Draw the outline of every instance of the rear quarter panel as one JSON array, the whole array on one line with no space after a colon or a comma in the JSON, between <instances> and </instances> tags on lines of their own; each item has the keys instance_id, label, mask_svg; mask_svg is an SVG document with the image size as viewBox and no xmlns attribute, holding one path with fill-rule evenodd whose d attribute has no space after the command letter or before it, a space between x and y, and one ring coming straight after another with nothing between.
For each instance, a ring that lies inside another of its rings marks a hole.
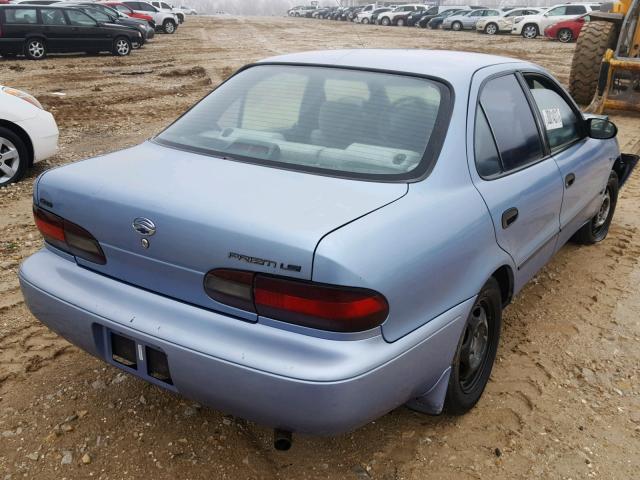
<instances>
[{"instance_id":1,"label":"rear quarter panel","mask_svg":"<svg viewBox=\"0 0 640 480\"><path fill-rule=\"evenodd\" d=\"M462 91L463 98L457 98L448 135L437 163L429 177L422 181L410 184L408 194L393 203L371 213L327 235L320 241L315 253L312 277L315 281L372 288L386 296L390 306L390 314L382 326L384 338L390 342L395 341L463 301L475 296L493 272L503 265L512 265L510 257L497 246L492 222L486 206L471 181L466 158L465 136L466 92Z\"/></svg>"}]
</instances>

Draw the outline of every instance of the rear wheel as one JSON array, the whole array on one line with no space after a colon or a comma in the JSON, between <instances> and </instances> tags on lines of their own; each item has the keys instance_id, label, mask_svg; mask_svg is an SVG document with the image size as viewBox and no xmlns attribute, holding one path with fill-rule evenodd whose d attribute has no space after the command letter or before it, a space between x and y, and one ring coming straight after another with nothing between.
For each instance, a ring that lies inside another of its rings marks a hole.
<instances>
[{"instance_id":1,"label":"rear wheel","mask_svg":"<svg viewBox=\"0 0 640 480\"><path fill-rule=\"evenodd\" d=\"M176 29L176 25L174 21L170 20L165 20L163 24L163 29L164 33L168 34L172 34L174 33Z\"/></svg>"},{"instance_id":2,"label":"rear wheel","mask_svg":"<svg viewBox=\"0 0 640 480\"><path fill-rule=\"evenodd\" d=\"M497 351L500 333L502 308L500 288L495 278L491 278L482 288L470 313L460 339L451 370L445 403L445 408L448 413L457 415L465 413L475 405L482 394L490 376Z\"/></svg>"},{"instance_id":3,"label":"rear wheel","mask_svg":"<svg viewBox=\"0 0 640 480\"><path fill-rule=\"evenodd\" d=\"M457 31L463 30L462 29L462 23L457 21L452 23L452 30Z\"/></svg>"},{"instance_id":4,"label":"rear wheel","mask_svg":"<svg viewBox=\"0 0 640 480\"><path fill-rule=\"evenodd\" d=\"M119 37L114 40L113 50L112 51L113 55L120 56L126 56L130 54L131 50L131 42L127 38L123 37Z\"/></svg>"},{"instance_id":5,"label":"rear wheel","mask_svg":"<svg viewBox=\"0 0 640 480\"><path fill-rule=\"evenodd\" d=\"M618 190L618 178L616 172L611 172L607 184L600 208L595 216L576 233L573 238L574 242L588 245L598 243L606 238L615 210L617 204Z\"/></svg>"},{"instance_id":6,"label":"rear wheel","mask_svg":"<svg viewBox=\"0 0 640 480\"><path fill-rule=\"evenodd\" d=\"M28 40L25 44L25 56L29 59L34 60L38 60L42 59L46 57L46 46L43 40L39 38L33 38Z\"/></svg>"},{"instance_id":7,"label":"rear wheel","mask_svg":"<svg viewBox=\"0 0 640 480\"><path fill-rule=\"evenodd\" d=\"M22 139L11 130L0 126L0 186L4 186L17 181L23 177L27 169L28 163L28 151Z\"/></svg>"},{"instance_id":8,"label":"rear wheel","mask_svg":"<svg viewBox=\"0 0 640 480\"><path fill-rule=\"evenodd\" d=\"M572 41L573 39L573 34L571 30L565 28L558 31L557 35L557 39L562 43L568 43Z\"/></svg>"},{"instance_id":9,"label":"rear wheel","mask_svg":"<svg viewBox=\"0 0 640 480\"><path fill-rule=\"evenodd\" d=\"M370 23L369 19L365 17L365 18L362 19L361 23L365 24L369 24Z\"/></svg>"},{"instance_id":10,"label":"rear wheel","mask_svg":"<svg viewBox=\"0 0 640 480\"><path fill-rule=\"evenodd\" d=\"M385 17L380 21L381 25L385 26L389 26L390 24L390 19L387 17Z\"/></svg>"},{"instance_id":11,"label":"rear wheel","mask_svg":"<svg viewBox=\"0 0 640 480\"><path fill-rule=\"evenodd\" d=\"M397 20L396 25L399 26L404 26L405 24L405 20L402 18L401 18Z\"/></svg>"},{"instance_id":12,"label":"rear wheel","mask_svg":"<svg viewBox=\"0 0 640 480\"><path fill-rule=\"evenodd\" d=\"M494 23L489 23L485 28L485 33L489 35L494 35L498 33L499 29L498 30L498 25Z\"/></svg>"},{"instance_id":13,"label":"rear wheel","mask_svg":"<svg viewBox=\"0 0 640 480\"><path fill-rule=\"evenodd\" d=\"M533 24L526 24L522 29L521 36L527 39L535 39L538 35L539 33L537 25Z\"/></svg>"},{"instance_id":14,"label":"rear wheel","mask_svg":"<svg viewBox=\"0 0 640 480\"><path fill-rule=\"evenodd\" d=\"M569 91L575 100L581 104L588 104L596 93L601 63L607 48L615 48L618 37L616 26L612 23L604 21L592 21L584 24L578 38L572 62L569 83Z\"/></svg>"}]
</instances>

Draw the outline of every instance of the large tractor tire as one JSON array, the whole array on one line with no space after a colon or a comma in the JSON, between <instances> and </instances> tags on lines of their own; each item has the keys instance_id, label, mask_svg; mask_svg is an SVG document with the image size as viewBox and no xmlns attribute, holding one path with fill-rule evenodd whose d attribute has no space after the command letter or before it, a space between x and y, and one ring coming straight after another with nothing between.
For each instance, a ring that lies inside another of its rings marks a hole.
<instances>
[{"instance_id":1,"label":"large tractor tire","mask_svg":"<svg viewBox=\"0 0 640 480\"><path fill-rule=\"evenodd\" d=\"M597 87L601 63L607 48L615 49L618 35L616 25L606 21L592 21L584 24L578 38L572 62L569 83L569 91L577 103L584 104L589 104L595 94Z\"/></svg>"}]
</instances>

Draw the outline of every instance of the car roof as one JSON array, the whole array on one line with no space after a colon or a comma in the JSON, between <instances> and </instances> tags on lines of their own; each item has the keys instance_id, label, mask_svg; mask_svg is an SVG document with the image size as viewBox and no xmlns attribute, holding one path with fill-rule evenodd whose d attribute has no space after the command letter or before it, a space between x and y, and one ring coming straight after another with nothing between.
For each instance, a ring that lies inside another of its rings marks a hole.
<instances>
[{"instance_id":1,"label":"car roof","mask_svg":"<svg viewBox=\"0 0 640 480\"><path fill-rule=\"evenodd\" d=\"M302 52L272 57L261 60L256 63L290 63L311 64L384 70L437 77L452 81L456 79L469 78L479 69L493 65L512 63L527 63L513 58L478 53L442 50L400 49L346 49L344 50L333 50Z\"/></svg>"}]
</instances>

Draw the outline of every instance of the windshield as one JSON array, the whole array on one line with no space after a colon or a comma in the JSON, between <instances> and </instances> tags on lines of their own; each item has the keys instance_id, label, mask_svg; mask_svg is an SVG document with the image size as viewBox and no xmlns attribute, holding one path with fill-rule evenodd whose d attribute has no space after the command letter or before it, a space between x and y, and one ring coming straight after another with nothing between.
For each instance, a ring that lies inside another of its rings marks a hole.
<instances>
[{"instance_id":1,"label":"windshield","mask_svg":"<svg viewBox=\"0 0 640 480\"><path fill-rule=\"evenodd\" d=\"M448 122L449 110L449 89L441 83L423 78L367 71L306 66L264 65L248 68L222 85L157 137L156 141L171 146L238 160L334 175L396 180L414 178L427 171L434 161Z\"/></svg>"}]
</instances>

